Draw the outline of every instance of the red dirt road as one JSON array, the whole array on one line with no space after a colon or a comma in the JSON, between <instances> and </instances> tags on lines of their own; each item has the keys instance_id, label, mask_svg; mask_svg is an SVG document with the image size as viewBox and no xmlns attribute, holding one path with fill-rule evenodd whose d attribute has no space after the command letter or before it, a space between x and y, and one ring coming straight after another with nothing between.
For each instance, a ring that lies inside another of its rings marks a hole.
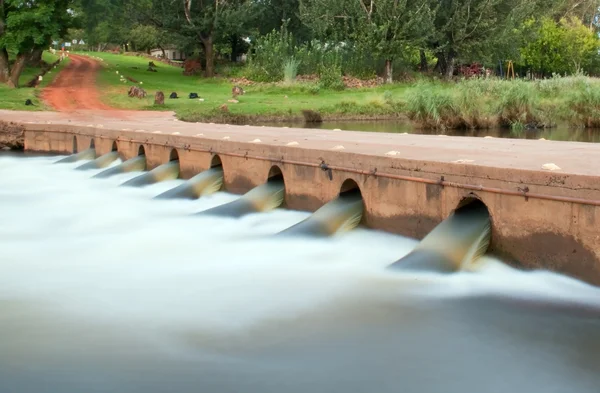
<instances>
[{"instance_id":1,"label":"red dirt road","mask_svg":"<svg viewBox=\"0 0 600 393\"><path fill-rule=\"evenodd\" d=\"M82 109L87 110L116 110L102 103L99 98L99 93L96 86L96 80L97 72L101 67L100 63L90 58L83 56L69 54L70 62L59 74L50 86L44 89L42 93L42 99L52 108L57 111L66 112L71 112Z\"/></svg>"}]
</instances>

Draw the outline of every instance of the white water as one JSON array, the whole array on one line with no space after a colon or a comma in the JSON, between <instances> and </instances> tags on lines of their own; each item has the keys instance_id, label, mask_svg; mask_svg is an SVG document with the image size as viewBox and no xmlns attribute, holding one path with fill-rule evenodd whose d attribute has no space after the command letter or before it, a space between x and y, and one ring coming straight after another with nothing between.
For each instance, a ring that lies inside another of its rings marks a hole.
<instances>
[{"instance_id":1,"label":"white water","mask_svg":"<svg viewBox=\"0 0 600 393\"><path fill-rule=\"evenodd\" d=\"M396 236L361 229L329 239L285 239L268 237L306 218L309 214L282 210L229 219L188 215L238 198L222 192L196 201L150 199L182 181L171 181L139 189L117 186L140 173L125 174L107 179L89 179L96 171L74 171L80 163L53 165L56 157L23 158L0 155L0 393L85 392L406 392L598 392L600 374L600 290L572 279L547 272L521 273L487 257L478 271L449 275L387 271L383 268L408 253L417 242Z\"/></svg>"}]
</instances>

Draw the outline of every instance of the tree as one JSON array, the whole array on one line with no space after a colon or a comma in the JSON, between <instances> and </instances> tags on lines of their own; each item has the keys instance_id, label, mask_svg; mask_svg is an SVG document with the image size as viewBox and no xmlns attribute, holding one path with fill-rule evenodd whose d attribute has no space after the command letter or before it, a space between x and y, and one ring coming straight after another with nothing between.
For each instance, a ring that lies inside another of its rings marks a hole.
<instances>
[{"instance_id":1,"label":"tree","mask_svg":"<svg viewBox=\"0 0 600 393\"><path fill-rule=\"evenodd\" d=\"M49 45L53 36L60 36L66 33L71 17L68 12L70 0L62 0L32 1L17 0L0 0L0 82L5 83L10 87L18 87L19 78L25 66L27 58L34 52ZM9 61L9 52L16 54L16 58L11 67Z\"/></svg>"},{"instance_id":2,"label":"tree","mask_svg":"<svg viewBox=\"0 0 600 393\"><path fill-rule=\"evenodd\" d=\"M539 23L532 19L525 24L525 28L535 29L535 33L529 43L520 50L523 62L534 70L543 74L548 74L552 72L561 73L575 73L590 65L595 57L598 56L599 40L595 32L583 24L581 20L573 16L568 19L561 19L558 23L548 17L543 18Z\"/></svg>"},{"instance_id":3,"label":"tree","mask_svg":"<svg viewBox=\"0 0 600 393\"><path fill-rule=\"evenodd\" d=\"M301 0L301 19L311 28L317 37L333 39L338 41L349 39L350 43L372 53L379 58L385 60L385 73L384 78L387 83L392 83L393 68L393 61L408 47L421 48L425 42L432 29L433 12L428 2L416 0L344 0L333 2L326 0Z\"/></svg>"},{"instance_id":4,"label":"tree","mask_svg":"<svg viewBox=\"0 0 600 393\"><path fill-rule=\"evenodd\" d=\"M157 28L153 26L137 24L131 29L129 33L129 39L133 45L136 50L147 51L156 47L159 46L159 32Z\"/></svg>"},{"instance_id":5,"label":"tree","mask_svg":"<svg viewBox=\"0 0 600 393\"><path fill-rule=\"evenodd\" d=\"M516 31L528 17L532 15L537 6L537 2L530 0L439 0L434 22L435 34L430 38L429 46L438 59L436 70L450 78L454 72L456 60L462 58L476 58L480 59L496 52L497 48L503 48L514 39L514 35Z\"/></svg>"},{"instance_id":6,"label":"tree","mask_svg":"<svg viewBox=\"0 0 600 393\"><path fill-rule=\"evenodd\" d=\"M214 48L215 40L226 35L226 33L233 29L243 25L245 21L252 17L254 4L250 1L242 0L212 0L204 1L182 0L184 20L185 24L182 30L182 34L187 34L196 37L202 45L205 56L205 73L208 78L214 76L214 63L215 57Z\"/></svg>"}]
</instances>

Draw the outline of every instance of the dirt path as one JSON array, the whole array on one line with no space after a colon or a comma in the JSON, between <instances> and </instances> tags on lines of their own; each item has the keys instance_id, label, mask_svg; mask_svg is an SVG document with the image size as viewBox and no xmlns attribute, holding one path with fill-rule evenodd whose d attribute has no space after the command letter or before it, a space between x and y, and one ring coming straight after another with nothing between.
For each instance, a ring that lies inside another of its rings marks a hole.
<instances>
[{"instance_id":1,"label":"dirt path","mask_svg":"<svg viewBox=\"0 0 600 393\"><path fill-rule=\"evenodd\" d=\"M83 109L86 110L117 110L102 103L99 98L99 93L96 86L97 71L102 67L99 62L84 56L70 54L70 62L59 74L50 86L44 89L41 96L45 103L57 111L66 112L70 112Z\"/></svg>"}]
</instances>

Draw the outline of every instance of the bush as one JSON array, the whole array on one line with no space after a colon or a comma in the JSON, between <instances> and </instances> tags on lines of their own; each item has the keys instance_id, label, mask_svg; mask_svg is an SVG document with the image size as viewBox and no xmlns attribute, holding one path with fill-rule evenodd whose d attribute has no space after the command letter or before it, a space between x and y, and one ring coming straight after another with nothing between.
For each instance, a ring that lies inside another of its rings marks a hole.
<instances>
[{"instance_id":1,"label":"bush","mask_svg":"<svg viewBox=\"0 0 600 393\"><path fill-rule=\"evenodd\" d=\"M346 87L343 82L341 68L339 65L325 66L321 65L319 74L320 76L320 87L322 88L336 90L342 90Z\"/></svg>"}]
</instances>

